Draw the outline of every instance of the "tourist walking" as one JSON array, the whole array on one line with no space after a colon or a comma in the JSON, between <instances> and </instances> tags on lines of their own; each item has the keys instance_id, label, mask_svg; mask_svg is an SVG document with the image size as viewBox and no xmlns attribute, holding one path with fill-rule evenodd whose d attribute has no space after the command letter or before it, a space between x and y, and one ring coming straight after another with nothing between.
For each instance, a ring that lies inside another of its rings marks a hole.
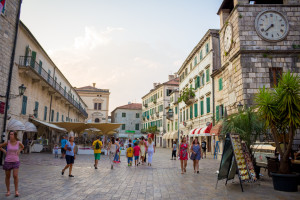
<instances>
[{"instance_id":1,"label":"tourist walking","mask_svg":"<svg viewBox=\"0 0 300 200\"><path fill-rule=\"evenodd\" d=\"M203 139L203 141L201 143L202 151L205 156L206 159L206 150L207 148L205 139ZM203 158L203 157L202 156L202 158Z\"/></svg>"},{"instance_id":2,"label":"tourist walking","mask_svg":"<svg viewBox=\"0 0 300 200\"><path fill-rule=\"evenodd\" d=\"M143 166L145 159L144 161L145 157L146 152L145 154L146 151L146 148L144 140L141 140L139 144L139 145L141 152L140 159L142 163Z\"/></svg>"},{"instance_id":3,"label":"tourist walking","mask_svg":"<svg viewBox=\"0 0 300 200\"><path fill-rule=\"evenodd\" d=\"M98 163L100 159L101 151L101 149L103 145L101 141L100 140L100 136L97 136L95 141L93 142L92 147L94 151L94 156L95 160L94 167L95 169L99 169L96 167L98 167Z\"/></svg>"},{"instance_id":4,"label":"tourist walking","mask_svg":"<svg viewBox=\"0 0 300 200\"><path fill-rule=\"evenodd\" d=\"M126 155L128 159L128 166L132 166L133 158L133 149L131 144L128 144L128 147L126 151Z\"/></svg>"},{"instance_id":5,"label":"tourist walking","mask_svg":"<svg viewBox=\"0 0 300 200\"><path fill-rule=\"evenodd\" d=\"M114 161L115 163L119 163L119 159L120 145L119 138L117 138L116 137L115 142L117 146L116 152L114 157Z\"/></svg>"},{"instance_id":6,"label":"tourist walking","mask_svg":"<svg viewBox=\"0 0 300 200\"><path fill-rule=\"evenodd\" d=\"M187 164L189 152L189 148L186 140L186 137L183 137L182 141L180 145L179 155L178 155L180 159L181 165L181 172L182 170L181 174L184 174L186 171Z\"/></svg>"},{"instance_id":7,"label":"tourist walking","mask_svg":"<svg viewBox=\"0 0 300 200\"><path fill-rule=\"evenodd\" d=\"M66 152L65 148L64 148L67 142L68 142L65 135L64 137L63 135L63 139L61 141L61 159L64 158L65 158L65 154Z\"/></svg>"},{"instance_id":8,"label":"tourist walking","mask_svg":"<svg viewBox=\"0 0 300 200\"><path fill-rule=\"evenodd\" d=\"M108 150L109 158L111 165L111 169L113 169L113 159L115 156L117 148L119 148L118 144L115 142L115 138L113 137L111 137L111 139L108 145Z\"/></svg>"},{"instance_id":9,"label":"tourist walking","mask_svg":"<svg viewBox=\"0 0 300 200\"><path fill-rule=\"evenodd\" d=\"M200 144L197 138L195 138L193 142L190 151L191 149L191 160L193 160L193 164L194 172L195 173L197 172L199 175L199 160L201 159L202 155Z\"/></svg>"},{"instance_id":10,"label":"tourist walking","mask_svg":"<svg viewBox=\"0 0 300 200\"><path fill-rule=\"evenodd\" d=\"M59 148L57 144L54 145L54 150L55 158L58 158L58 150Z\"/></svg>"},{"instance_id":11,"label":"tourist walking","mask_svg":"<svg viewBox=\"0 0 300 200\"><path fill-rule=\"evenodd\" d=\"M20 152L24 149L24 145L19 141L17 137L17 133L14 131L9 131L8 136L9 140L0 145L0 151L2 151L6 156L4 161L3 170L5 170L5 182L7 190L6 196L10 196L10 181L11 171L13 171L13 175L15 188L15 197L19 197L18 186L18 173L20 164L19 157ZM7 150L3 149L3 147L7 147Z\"/></svg>"},{"instance_id":12,"label":"tourist walking","mask_svg":"<svg viewBox=\"0 0 300 200\"><path fill-rule=\"evenodd\" d=\"M68 142L66 143L64 148L66 152L66 160L67 164L63 170L62 170L61 174L64 175L65 170L69 168L69 177L75 177L72 174L72 169L74 162L75 158L76 160L75 150L75 146L74 137L70 137Z\"/></svg>"},{"instance_id":13,"label":"tourist walking","mask_svg":"<svg viewBox=\"0 0 300 200\"><path fill-rule=\"evenodd\" d=\"M154 143L151 137L149 137L148 140L147 144L148 160L148 166L151 166L152 165L152 161L153 155L155 152L155 148Z\"/></svg>"},{"instance_id":14,"label":"tourist walking","mask_svg":"<svg viewBox=\"0 0 300 200\"><path fill-rule=\"evenodd\" d=\"M173 142L172 151L172 156L171 160L176 160L176 156L177 148L176 141Z\"/></svg>"},{"instance_id":15,"label":"tourist walking","mask_svg":"<svg viewBox=\"0 0 300 200\"><path fill-rule=\"evenodd\" d=\"M136 141L134 148L133 148L135 160L135 166L138 166L139 164L139 158L141 151L141 150L139 146Z\"/></svg>"}]
</instances>

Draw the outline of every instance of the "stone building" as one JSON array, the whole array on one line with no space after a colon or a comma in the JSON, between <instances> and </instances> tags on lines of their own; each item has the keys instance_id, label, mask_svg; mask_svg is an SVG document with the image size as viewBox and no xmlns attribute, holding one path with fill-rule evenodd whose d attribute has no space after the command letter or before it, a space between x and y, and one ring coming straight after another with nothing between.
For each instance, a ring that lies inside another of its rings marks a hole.
<instances>
[{"instance_id":1,"label":"stone building","mask_svg":"<svg viewBox=\"0 0 300 200\"><path fill-rule=\"evenodd\" d=\"M115 123L122 124L120 128L116 130L118 131L117 137L126 139L127 138L131 138L131 139L135 138L139 138L144 134L141 134L141 129L142 109L142 104L138 103L130 103L130 102L126 105L120 106L114 109L111 113L111 117L112 123Z\"/></svg>"},{"instance_id":2,"label":"stone building","mask_svg":"<svg viewBox=\"0 0 300 200\"><path fill-rule=\"evenodd\" d=\"M109 97L110 93L108 89L102 89L96 88L96 83L93 83L93 86L88 86L77 88L76 89L76 90L83 100L86 102L87 106L88 117L87 121L93 123L107 123L108 121L109 101Z\"/></svg>"},{"instance_id":3,"label":"stone building","mask_svg":"<svg viewBox=\"0 0 300 200\"><path fill-rule=\"evenodd\" d=\"M0 101L1 105L5 108L6 104L6 95L8 83L10 67L12 54L13 53L16 30L19 27L16 25L19 18L18 13L21 8L21 0L11 0L9 1L1 1L0 4ZM0 112L0 129L2 133L4 122L4 114Z\"/></svg>"},{"instance_id":4,"label":"stone building","mask_svg":"<svg viewBox=\"0 0 300 200\"><path fill-rule=\"evenodd\" d=\"M165 144L167 148L172 148L173 141L174 142L178 143L178 128L179 122L178 124L179 117L178 119L179 114L178 103L179 92L178 90L174 90L170 95L170 101L169 105L165 108L166 110L166 131L167 131L165 135L163 135L163 139L166 141Z\"/></svg>"},{"instance_id":5,"label":"stone building","mask_svg":"<svg viewBox=\"0 0 300 200\"><path fill-rule=\"evenodd\" d=\"M24 95L10 100L9 108L8 112L11 117L7 128L10 129L9 127L11 120L16 120L24 124L29 124L29 127L37 127L37 135L49 140L49 143L58 142L62 132L63 133L67 131L50 123L53 122L84 122L87 117L86 105L69 82L48 55L27 27L21 22L19 24L18 36L14 61L14 66L12 75L11 90L11 94L18 94L19 86L23 84L26 88ZM32 137L31 130L25 129L24 137Z\"/></svg>"},{"instance_id":6,"label":"stone building","mask_svg":"<svg viewBox=\"0 0 300 200\"><path fill-rule=\"evenodd\" d=\"M212 152L213 142L210 132L213 123L214 103L214 99L213 82L211 78L212 72L220 68L220 64L219 59L220 59L219 48L219 30L209 29L200 41L194 48L188 56L178 71L180 79L179 90L179 95L184 96L185 91L189 90L190 93L194 93L194 97L190 94L188 96L188 100L179 102L179 112L180 124L179 128L180 134L180 141L183 136L188 137L188 142L191 144L194 138L198 138L199 141L206 140L208 148L207 151Z\"/></svg>"},{"instance_id":7,"label":"stone building","mask_svg":"<svg viewBox=\"0 0 300 200\"><path fill-rule=\"evenodd\" d=\"M179 78L174 75L169 75L169 80L166 82L161 84L159 83L154 83L154 88L150 90L147 94L142 97L143 106L142 108L143 116L142 127L145 131L150 127L157 127L157 134L155 134L154 139L155 145L161 147L165 147L165 144L163 144L162 136L167 132L166 127L166 107L169 106L171 93L175 90L178 90L179 82Z\"/></svg>"}]
</instances>

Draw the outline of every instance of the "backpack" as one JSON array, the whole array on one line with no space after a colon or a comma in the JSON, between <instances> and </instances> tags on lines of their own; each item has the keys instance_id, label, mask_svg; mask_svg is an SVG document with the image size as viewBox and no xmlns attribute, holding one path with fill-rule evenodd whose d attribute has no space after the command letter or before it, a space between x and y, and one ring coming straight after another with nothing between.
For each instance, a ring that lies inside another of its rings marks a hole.
<instances>
[{"instance_id":1,"label":"backpack","mask_svg":"<svg viewBox=\"0 0 300 200\"><path fill-rule=\"evenodd\" d=\"M98 150L100 149L100 146L98 141L95 146L95 149Z\"/></svg>"}]
</instances>

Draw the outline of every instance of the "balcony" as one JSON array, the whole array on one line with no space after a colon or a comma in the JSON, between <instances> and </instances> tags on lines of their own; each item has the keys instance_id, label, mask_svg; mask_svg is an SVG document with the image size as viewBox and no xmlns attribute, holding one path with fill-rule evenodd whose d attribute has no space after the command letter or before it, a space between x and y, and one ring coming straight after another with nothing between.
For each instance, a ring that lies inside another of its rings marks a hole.
<instances>
[{"instance_id":1,"label":"balcony","mask_svg":"<svg viewBox=\"0 0 300 200\"><path fill-rule=\"evenodd\" d=\"M51 76L52 75L47 72L34 60L32 60L30 56L20 56L19 61L19 70L22 70L28 72L27 75L31 76L33 81L33 82L37 82L41 80L45 81L41 83L41 84L43 88L47 88L49 89L49 93L58 94L57 97L61 96L65 98L69 104L73 105L83 116L87 118L88 116L87 112L84 109L81 105L81 104L75 101L70 94L66 93L68 92L62 88L60 84L55 81Z\"/></svg>"}]
</instances>

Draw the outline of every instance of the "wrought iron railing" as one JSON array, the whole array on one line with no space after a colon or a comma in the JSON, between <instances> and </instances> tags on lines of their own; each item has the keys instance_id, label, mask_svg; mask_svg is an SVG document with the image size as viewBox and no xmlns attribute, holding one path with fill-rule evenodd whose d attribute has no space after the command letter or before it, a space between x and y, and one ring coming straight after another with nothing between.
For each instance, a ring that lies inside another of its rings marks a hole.
<instances>
[{"instance_id":1,"label":"wrought iron railing","mask_svg":"<svg viewBox=\"0 0 300 200\"><path fill-rule=\"evenodd\" d=\"M87 113L81 105L80 103L76 102L72 96L64 89L62 88L60 84L58 84L50 74L44 70L40 64L39 64L29 56L20 56L19 61L19 65L23 67L27 67L32 69L33 70L38 74L50 85L66 99L75 107L86 117L88 117L88 115Z\"/></svg>"}]
</instances>

